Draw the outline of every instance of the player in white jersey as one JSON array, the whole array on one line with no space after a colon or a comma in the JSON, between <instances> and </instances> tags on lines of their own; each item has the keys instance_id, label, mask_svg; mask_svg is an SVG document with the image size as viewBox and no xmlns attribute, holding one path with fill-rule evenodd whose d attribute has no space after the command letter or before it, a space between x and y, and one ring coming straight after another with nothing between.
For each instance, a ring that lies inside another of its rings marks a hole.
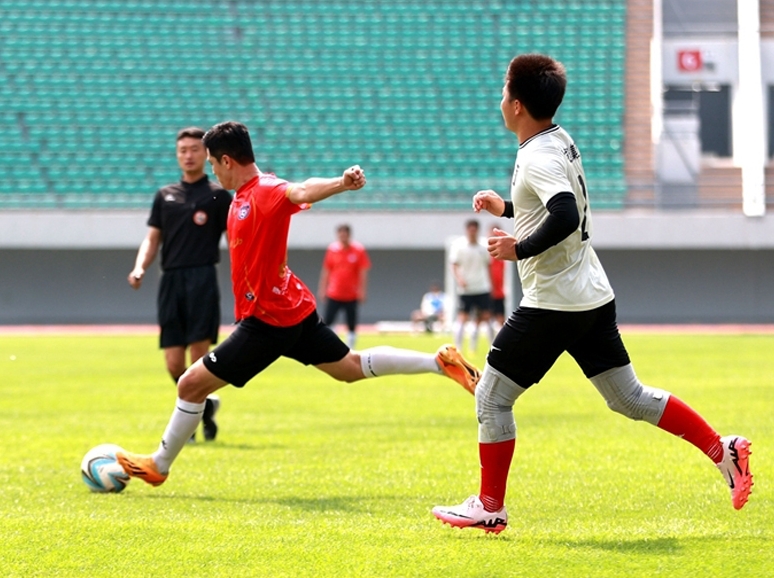
<instances>
[{"instance_id":1,"label":"player in white jersey","mask_svg":"<svg viewBox=\"0 0 774 578\"><path fill-rule=\"evenodd\" d=\"M474 324L469 341L469 352L476 353L480 325L483 323L488 332L489 343L494 338L490 321L491 293L491 281L489 271L490 258L486 247L479 239L479 224L477 220L471 219L465 223L466 234L453 242L450 248L449 256L458 296L458 307L454 330L455 345L459 351L463 351L463 343L466 326L472 315Z\"/></svg>"},{"instance_id":2,"label":"player in white jersey","mask_svg":"<svg viewBox=\"0 0 774 578\"><path fill-rule=\"evenodd\" d=\"M500 231L488 239L488 249L493 258L517 261L524 297L494 340L476 394L476 409L479 423L480 491L458 506L435 506L433 515L455 527L472 527L498 533L508 525L504 502L507 477L515 447L516 429L512 408L517 398L541 379L565 350L571 355L606 401L609 408L632 419L646 421L695 445L717 465L730 489L733 507L740 510L747 501L753 483L748 461L750 441L736 435L722 437L697 413L671 393L642 384L634 372L617 327L614 294L603 269L591 245L592 232L587 185L578 148L568 134L552 120L564 96L566 77L563 65L545 55L529 54L513 58L506 73L501 110L506 127L516 135L520 143L511 185L511 201L506 201L492 190L480 191L473 196L473 209L515 219L513 235Z\"/></svg>"}]
</instances>

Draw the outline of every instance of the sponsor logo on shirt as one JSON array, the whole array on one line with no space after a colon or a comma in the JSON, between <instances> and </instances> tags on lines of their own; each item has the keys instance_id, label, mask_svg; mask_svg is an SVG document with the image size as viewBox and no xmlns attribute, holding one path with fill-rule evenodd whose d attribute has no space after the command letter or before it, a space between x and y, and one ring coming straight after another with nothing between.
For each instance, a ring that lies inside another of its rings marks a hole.
<instances>
[{"instance_id":1,"label":"sponsor logo on shirt","mask_svg":"<svg viewBox=\"0 0 774 578\"><path fill-rule=\"evenodd\" d=\"M250 211L250 206L249 204L245 204L241 206L240 206L237 213L237 219L240 220L244 220L249 215Z\"/></svg>"},{"instance_id":2,"label":"sponsor logo on shirt","mask_svg":"<svg viewBox=\"0 0 774 578\"><path fill-rule=\"evenodd\" d=\"M249 292L245 294L245 298L249 301L253 301L255 299L255 295L251 292Z\"/></svg>"},{"instance_id":3,"label":"sponsor logo on shirt","mask_svg":"<svg viewBox=\"0 0 774 578\"><path fill-rule=\"evenodd\" d=\"M206 212L200 210L194 213L193 218L194 223L200 226L205 225L208 219L208 216Z\"/></svg>"},{"instance_id":4,"label":"sponsor logo on shirt","mask_svg":"<svg viewBox=\"0 0 774 578\"><path fill-rule=\"evenodd\" d=\"M572 162L580 158L580 154L577 148L574 143L568 147L563 150L564 155L567 157L570 162Z\"/></svg>"}]
</instances>

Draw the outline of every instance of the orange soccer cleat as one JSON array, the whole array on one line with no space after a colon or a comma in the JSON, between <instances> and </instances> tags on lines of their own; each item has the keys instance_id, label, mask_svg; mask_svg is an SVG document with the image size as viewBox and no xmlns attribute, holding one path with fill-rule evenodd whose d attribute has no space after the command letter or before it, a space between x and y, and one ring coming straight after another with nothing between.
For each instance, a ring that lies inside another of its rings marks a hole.
<instances>
[{"instance_id":1,"label":"orange soccer cleat","mask_svg":"<svg viewBox=\"0 0 774 578\"><path fill-rule=\"evenodd\" d=\"M125 473L132 477L136 477L141 479L152 486L158 486L166 481L168 474L159 472L151 455L144 455L127 452L116 452L116 459L123 469Z\"/></svg>"},{"instance_id":2,"label":"orange soccer cleat","mask_svg":"<svg viewBox=\"0 0 774 578\"><path fill-rule=\"evenodd\" d=\"M453 345L446 344L440 347L436 355L436 361L440 369L446 376L455 381L472 394L475 394L475 389L481 376L481 372L464 358Z\"/></svg>"}]
</instances>

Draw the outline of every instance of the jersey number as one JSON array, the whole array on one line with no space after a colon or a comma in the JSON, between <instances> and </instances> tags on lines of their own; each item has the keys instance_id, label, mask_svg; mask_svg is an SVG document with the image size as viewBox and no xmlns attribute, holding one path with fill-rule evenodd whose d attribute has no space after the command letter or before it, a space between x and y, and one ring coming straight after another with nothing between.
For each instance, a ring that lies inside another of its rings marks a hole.
<instances>
[{"instance_id":1,"label":"jersey number","mask_svg":"<svg viewBox=\"0 0 774 578\"><path fill-rule=\"evenodd\" d=\"M587 216L588 200L586 187L582 176L578 174L579 183L581 187L584 199L583 215L582 224L581 222L582 241L585 241L589 239L589 235L586 228L587 226Z\"/></svg>"}]
</instances>

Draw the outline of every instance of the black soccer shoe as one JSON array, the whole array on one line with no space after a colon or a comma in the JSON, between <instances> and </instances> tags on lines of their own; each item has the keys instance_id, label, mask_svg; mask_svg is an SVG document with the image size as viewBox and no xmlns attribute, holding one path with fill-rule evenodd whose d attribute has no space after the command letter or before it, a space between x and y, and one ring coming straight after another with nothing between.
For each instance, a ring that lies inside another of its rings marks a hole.
<instances>
[{"instance_id":1,"label":"black soccer shoe","mask_svg":"<svg viewBox=\"0 0 774 578\"><path fill-rule=\"evenodd\" d=\"M220 407L220 398L216 395L209 395L205 402L205 407L202 418L204 437L205 441L214 441L217 435L218 427L215 419L215 415Z\"/></svg>"}]
</instances>

